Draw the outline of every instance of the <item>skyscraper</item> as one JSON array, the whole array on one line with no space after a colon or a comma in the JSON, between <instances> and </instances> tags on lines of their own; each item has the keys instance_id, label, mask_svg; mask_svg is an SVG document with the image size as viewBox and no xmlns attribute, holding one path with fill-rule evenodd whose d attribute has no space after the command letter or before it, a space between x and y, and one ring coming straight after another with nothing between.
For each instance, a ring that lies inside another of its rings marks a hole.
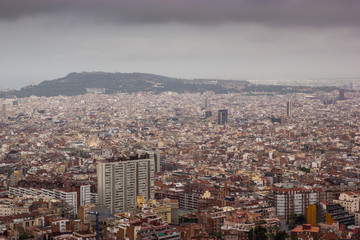
<instances>
[{"instance_id":1,"label":"skyscraper","mask_svg":"<svg viewBox=\"0 0 360 240\"><path fill-rule=\"evenodd\" d=\"M148 154L150 159L151 158L154 159L155 172L160 172L161 168L160 161L160 154L158 150L149 150L151 151L145 150L137 150L137 154L141 155Z\"/></svg>"},{"instance_id":2,"label":"skyscraper","mask_svg":"<svg viewBox=\"0 0 360 240\"><path fill-rule=\"evenodd\" d=\"M205 114L205 118L208 118L212 117L212 111L206 111Z\"/></svg>"},{"instance_id":3,"label":"skyscraper","mask_svg":"<svg viewBox=\"0 0 360 240\"><path fill-rule=\"evenodd\" d=\"M6 104L2 104L1 113L1 114L5 119L7 115L7 108Z\"/></svg>"},{"instance_id":4,"label":"skyscraper","mask_svg":"<svg viewBox=\"0 0 360 240\"><path fill-rule=\"evenodd\" d=\"M112 214L129 211L135 208L137 196L143 196L148 200L153 199L154 195L154 174L155 168L154 159L150 158L149 154L140 155L136 154L128 158L120 155L107 160L99 161L97 165L98 191L98 203L107 206L110 210Z\"/></svg>"},{"instance_id":5,"label":"skyscraper","mask_svg":"<svg viewBox=\"0 0 360 240\"><path fill-rule=\"evenodd\" d=\"M339 100L345 100L345 89L340 89L339 92Z\"/></svg>"},{"instance_id":6,"label":"skyscraper","mask_svg":"<svg viewBox=\"0 0 360 240\"><path fill-rule=\"evenodd\" d=\"M228 110L226 109L222 109L224 110L218 110L218 124L226 124L228 121Z\"/></svg>"},{"instance_id":7,"label":"skyscraper","mask_svg":"<svg viewBox=\"0 0 360 240\"><path fill-rule=\"evenodd\" d=\"M288 101L287 104L287 108L286 112L288 117L291 118L292 118L292 111L293 105L291 101Z\"/></svg>"},{"instance_id":8,"label":"skyscraper","mask_svg":"<svg viewBox=\"0 0 360 240\"><path fill-rule=\"evenodd\" d=\"M207 110L210 108L210 100L206 98L205 101L204 107L206 111Z\"/></svg>"}]
</instances>

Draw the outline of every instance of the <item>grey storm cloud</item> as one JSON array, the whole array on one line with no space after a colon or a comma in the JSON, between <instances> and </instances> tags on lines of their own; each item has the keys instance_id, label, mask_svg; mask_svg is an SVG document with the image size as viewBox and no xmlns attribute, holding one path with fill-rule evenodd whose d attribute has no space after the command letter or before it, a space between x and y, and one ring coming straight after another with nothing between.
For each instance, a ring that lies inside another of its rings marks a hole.
<instances>
[{"instance_id":1,"label":"grey storm cloud","mask_svg":"<svg viewBox=\"0 0 360 240\"><path fill-rule=\"evenodd\" d=\"M76 17L83 18L89 18L99 21L113 22L117 24L125 24L130 23L137 24L166 23L173 22L189 24L214 24L230 22L255 23L266 25L291 26L330 27L358 27L360 23L360 0L115 0L21 0L0 0L0 20L8 20L8 21L45 14L67 13Z\"/></svg>"},{"instance_id":2,"label":"grey storm cloud","mask_svg":"<svg viewBox=\"0 0 360 240\"><path fill-rule=\"evenodd\" d=\"M0 87L22 87L30 83L37 83L45 79L53 79L64 76L70 72L89 71L147 72L181 78L220 78L224 79L267 78L356 77L360 75L358 64L360 60L360 0L0 0Z\"/></svg>"}]
</instances>

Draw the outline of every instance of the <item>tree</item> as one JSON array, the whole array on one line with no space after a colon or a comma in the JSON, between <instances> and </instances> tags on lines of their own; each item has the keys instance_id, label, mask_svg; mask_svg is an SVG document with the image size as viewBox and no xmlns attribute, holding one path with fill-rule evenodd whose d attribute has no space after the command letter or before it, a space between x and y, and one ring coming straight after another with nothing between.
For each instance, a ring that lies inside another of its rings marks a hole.
<instances>
[{"instance_id":1,"label":"tree","mask_svg":"<svg viewBox=\"0 0 360 240\"><path fill-rule=\"evenodd\" d=\"M302 214L297 215L296 213L295 218L295 224L300 225L304 224L305 222L306 224L306 217Z\"/></svg>"},{"instance_id":2,"label":"tree","mask_svg":"<svg viewBox=\"0 0 360 240\"><path fill-rule=\"evenodd\" d=\"M284 231L280 230L281 231L277 231L274 236L274 240L284 240L288 237L290 236Z\"/></svg>"},{"instance_id":3,"label":"tree","mask_svg":"<svg viewBox=\"0 0 360 240\"><path fill-rule=\"evenodd\" d=\"M267 239L267 229L264 227L260 226L256 226L254 232L255 236L255 240L263 240Z\"/></svg>"},{"instance_id":4,"label":"tree","mask_svg":"<svg viewBox=\"0 0 360 240\"><path fill-rule=\"evenodd\" d=\"M279 230L281 229L277 226L275 226L270 229L269 228L269 233L268 235L270 239L275 240L284 240L288 237L289 237L287 233L285 231Z\"/></svg>"}]
</instances>

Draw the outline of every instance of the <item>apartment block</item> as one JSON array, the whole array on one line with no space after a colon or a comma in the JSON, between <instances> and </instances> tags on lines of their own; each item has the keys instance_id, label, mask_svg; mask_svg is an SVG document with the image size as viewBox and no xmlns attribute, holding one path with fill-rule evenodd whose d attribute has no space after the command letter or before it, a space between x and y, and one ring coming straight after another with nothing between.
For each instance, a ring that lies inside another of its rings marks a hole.
<instances>
[{"instance_id":1,"label":"apartment block","mask_svg":"<svg viewBox=\"0 0 360 240\"><path fill-rule=\"evenodd\" d=\"M277 215L286 217L288 219L292 214L306 215L306 211L310 204L315 204L322 201L327 201L332 199L332 192L325 191L322 189L316 189L294 188L289 188L285 189L275 189L274 192L275 209Z\"/></svg>"},{"instance_id":2,"label":"apartment block","mask_svg":"<svg viewBox=\"0 0 360 240\"><path fill-rule=\"evenodd\" d=\"M340 194L339 199L335 200L333 200L334 203L338 203L345 208L345 210L352 213L356 212L360 210L360 197L358 193L352 192L346 192Z\"/></svg>"},{"instance_id":3,"label":"apartment block","mask_svg":"<svg viewBox=\"0 0 360 240\"><path fill-rule=\"evenodd\" d=\"M137 196L144 196L146 200L153 199L154 197L154 174L155 168L154 159L150 158L149 154L139 155L137 154L127 158L123 156L118 156L114 158L101 161L98 161L97 165L98 191L98 203L107 206L110 210L112 214L129 211L135 208Z\"/></svg>"},{"instance_id":4,"label":"apartment block","mask_svg":"<svg viewBox=\"0 0 360 240\"><path fill-rule=\"evenodd\" d=\"M74 214L76 214L80 202L80 206L90 203L91 199L90 189L90 185L83 185L78 188L79 191L68 191L56 189L44 189L46 188L38 189L31 188L15 187L10 187L9 190L10 195L17 196L45 196L61 200L73 207Z\"/></svg>"}]
</instances>

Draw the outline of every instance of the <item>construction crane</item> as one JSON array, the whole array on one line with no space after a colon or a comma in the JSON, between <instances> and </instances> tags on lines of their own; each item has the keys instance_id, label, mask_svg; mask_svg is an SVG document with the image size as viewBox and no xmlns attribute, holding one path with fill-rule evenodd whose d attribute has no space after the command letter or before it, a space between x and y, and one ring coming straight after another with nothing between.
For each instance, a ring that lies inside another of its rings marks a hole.
<instances>
[{"instance_id":1,"label":"construction crane","mask_svg":"<svg viewBox=\"0 0 360 240\"><path fill-rule=\"evenodd\" d=\"M100 239L99 228L99 216L112 217L113 217L115 216L107 213L103 213L91 211L86 213L89 213L87 214L95 215L96 219L96 223L95 227L96 233L96 240L99 240Z\"/></svg>"}]
</instances>

